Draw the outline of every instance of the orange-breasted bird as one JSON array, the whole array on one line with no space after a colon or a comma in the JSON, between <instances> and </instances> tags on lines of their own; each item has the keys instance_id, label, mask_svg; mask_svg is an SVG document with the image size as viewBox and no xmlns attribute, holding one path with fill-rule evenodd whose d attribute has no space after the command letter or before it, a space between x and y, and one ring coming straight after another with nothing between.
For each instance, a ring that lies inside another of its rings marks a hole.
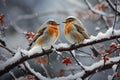
<instances>
[{"instance_id":1,"label":"orange-breasted bird","mask_svg":"<svg viewBox=\"0 0 120 80\"><path fill-rule=\"evenodd\" d=\"M82 42L86 39L89 39L90 38L87 31L80 20L73 16L68 16L70 17L67 17L63 23L65 23L64 28L64 33L65 37L69 42L73 44L77 43ZM90 45L90 48L93 52L95 57L96 57L100 54L99 53L96 48L92 45Z\"/></svg>"},{"instance_id":2,"label":"orange-breasted bird","mask_svg":"<svg viewBox=\"0 0 120 80\"><path fill-rule=\"evenodd\" d=\"M32 46L30 47L28 52L25 53L29 53L27 54L31 55L35 53L39 53L37 52L41 49L40 48L42 49L51 48L51 47L57 40L60 34L59 28L58 24L59 25L57 22L52 19L47 20L46 22L41 25L37 32L35 37L33 39L29 46Z\"/></svg>"}]
</instances>

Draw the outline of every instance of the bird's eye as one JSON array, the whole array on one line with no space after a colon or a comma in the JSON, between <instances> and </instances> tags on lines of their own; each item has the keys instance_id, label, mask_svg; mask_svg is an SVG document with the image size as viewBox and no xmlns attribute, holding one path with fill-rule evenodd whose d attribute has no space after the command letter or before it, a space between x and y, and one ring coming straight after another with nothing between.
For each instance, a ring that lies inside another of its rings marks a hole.
<instances>
[{"instance_id":1,"label":"bird's eye","mask_svg":"<svg viewBox=\"0 0 120 80\"><path fill-rule=\"evenodd\" d=\"M53 23L50 24L53 25Z\"/></svg>"},{"instance_id":2,"label":"bird's eye","mask_svg":"<svg viewBox=\"0 0 120 80\"><path fill-rule=\"evenodd\" d=\"M72 22L70 19L68 22Z\"/></svg>"}]
</instances>

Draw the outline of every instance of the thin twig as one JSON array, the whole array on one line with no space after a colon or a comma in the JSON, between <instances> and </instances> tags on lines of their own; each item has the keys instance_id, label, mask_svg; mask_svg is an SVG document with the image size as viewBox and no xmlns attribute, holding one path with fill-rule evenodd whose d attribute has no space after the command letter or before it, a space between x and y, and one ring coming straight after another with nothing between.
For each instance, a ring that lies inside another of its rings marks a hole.
<instances>
[{"instance_id":1,"label":"thin twig","mask_svg":"<svg viewBox=\"0 0 120 80\"><path fill-rule=\"evenodd\" d=\"M16 53L14 52L8 48L2 45L0 45L0 47L4 48L5 49L13 55Z\"/></svg>"},{"instance_id":2,"label":"thin twig","mask_svg":"<svg viewBox=\"0 0 120 80\"><path fill-rule=\"evenodd\" d=\"M21 66L17 66L20 67L23 72L28 73L34 75L32 72L31 73L29 69L25 64L24 62L23 65L24 67L27 71L24 70L24 69L23 70ZM5 49L12 54L13 57L15 54L15 52L14 52L8 48L2 45L0 45L0 47L1 47ZM35 77L38 79L38 77L36 75ZM11 76L12 76L12 75L11 74Z\"/></svg>"},{"instance_id":3,"label":"thin twig","mask_svg":"<svg viewBox=\"0 0 120 80\"><path fill-rule=\"evenodd\" d=\"M106 26L104 27L108 30L109 29L109 25L107 21L107 17L106 16L102 16L101 14L101 17L104 21ZM117 13L115 12L114 20L113 25L113 27L115 27L115 25L117 17ZM120 43L119 39L116 39L117 42ZM116 4L116 11L117 9L117 2ZM100 2L100 0L99 0L99 4ZM113 29L114 32L114 28ZM113 33L113 32L112 31L112 33Z\"/></svg>"},{"instance_id":4,"label":"thin twig","mask_svg":"<svg viewBox=\"0 0 120 80\"><path fill-rule=\"evenodd\" d=\"M93 9L91 5L88 1L89 0L84 0L84 1L88 7L88 9L94 13L96 13L103 16L110 17L114 17L112 16L114 15L110 14L97 10Z\"/></svg>"},{"instance_id":5,"label":"thin twig","mask_svg":"<svg viewBox=\"0 0 120 80\"><path fill-rule=\"evenodd\" d=\"M45 67L43 63L40 64L44 71L47 77L50 78L50 74L49 73Z\"/></svg>"},{"instance_id":6,"label":"thin twig","mask_svg":"<svg viewBox=\"0 0 120 80\"><path fill-rule=\"evenodd\" d=\"M106 0L106 1L112 9L113 10L120 16L120 12L116 9L110 0Z\"/></svg>"},{"instance_id":7,"label":"thin twig","mask_svg":"<svg viewBox=\"0 0 120 80\"><path fill-rule=\"evenodd\" d=\"M117 74L115 74L120 66L120 63L118 63L114 73L112 79L113 80L115 79L116 75ZM120 60L119 59L119 61L120 61Z\"/></svg>"},{"instance_id":8,"label":"thin twig","mask_svg":"<svg viewBox=\"0 0 120 80\"><path fill-rule=\"evenodd\" d=\"M79 61L72 52L73 51L69 51L71 55L78 65L84 70L85 70L85 69L82 64L82 63L79 62Z\"/></svg>"},{"instance_id":9,"label":"thin twig","mask_svg":"<svg viewBox=\"0 0 120 80\"><path fill-rule=\"evenodd\" d=\"M112 25L113 29L112 33L114 36L114 31L117 19L117 12L115 12L114 20L113 23L113 27ZM117 0L115 0L115 5L116 3L115 8L117 11Z\"/></svg>"},{"instance_id":10,"label":"thin twig","mask_svg":"<svg viewBox=\"0 0 120 80\"><path fill-rule=\"evenodd\" d=\"M21 63L22 63L27 60L38 57L43 56L49 54L50 54L54 51L50 49L49 50L45 50L45 51L39 54L37 54L37 53L29 57L27 56L22 57L17 61L16 61L12 64L6 65L3 70L0 70L0 75L2 75L7 72L9 71ZM78 48L83 47L94 44L106 41L118 38L120 38L120 35L115 35L113 36L109 37L111 38L104 38L99 40L95 40L87 43L85 44L86 43L81 43L78 45L73 46L69 47L65 48L67 47L64 48L64 47L57 49L56 50L56 51L60 51L60 52L64 51L68 51L73 50Z\"/></svg>"},{"instance_id":11,"label":"thin twig","mask_svg":"<svg viewBox=\"0 0 120 80\"><path fill-rule=\"evenodd\" d=\"M14 80L16 80L16 78L13 72L11 70L9 73Z\"/></svg>"},{"instance_id":12,"label":"thin twig","mask_svg":"<svg viewBox=\"0 0 120 80\"><path fill-rule=\"evenodd\" d=\"M11 53L11 51L13 55L14 53L14 52L8 48L4 47L6 46L0 45L0 47L4 48L6 50ZM16 78L12 71L9 71L10 76L15 80L16 80ZM8 57L4 56L4 59L7 60L7 58Z\"/></svg>"},{"instance_id":13,"label":"thin twig","mask_svg":"<svg viewBox=\"0 0 120 80\"><path fill-rule=\"evenodd\" d=\"M91 57L93 56L89 53L78 49L77 49L79 51Z\"/></svg>"}]
</instances>

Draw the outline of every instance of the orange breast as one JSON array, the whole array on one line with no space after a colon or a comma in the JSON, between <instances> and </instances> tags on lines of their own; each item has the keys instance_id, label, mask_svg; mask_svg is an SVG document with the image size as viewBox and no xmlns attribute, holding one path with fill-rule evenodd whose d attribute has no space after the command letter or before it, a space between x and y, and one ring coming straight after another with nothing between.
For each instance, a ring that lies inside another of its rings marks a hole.
<instances>
[{"instance_id":1,"label":"orange breast","mask_svg":"<svg viewBox=\"0 0 120 80\"><path fill-rule=\"evenodd\" d=\"M57 38L59 36L60 32L58 26L54 26L50 25L49 27L48 25L48 32L50 36L54 36L54 34Z\"/></svg>"},{"instance_id":2,"label":"orange breast","mask_svg":"<svg viewBox=\"0 0 120 80\"><path fill-rule=\"evenodd\" d=\"M64 27L64 32L65 34L69 34L72 28L73 23L66 23Z\"/></svg>"}]
</instances>

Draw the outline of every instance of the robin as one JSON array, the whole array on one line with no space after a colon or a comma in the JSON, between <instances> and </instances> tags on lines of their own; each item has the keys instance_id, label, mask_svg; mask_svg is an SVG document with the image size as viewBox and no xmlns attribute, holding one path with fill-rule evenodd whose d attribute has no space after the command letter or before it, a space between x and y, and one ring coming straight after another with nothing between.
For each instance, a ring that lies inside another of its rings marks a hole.
<instances>
[{"instance_id":1,"label":"robin","mask_svg":"<svg viewBox=\"0 0 120 80\"><path fill-rule=\"evenodd\" d=\"M57 40L60 34L59 27L58 26L59 24L55 21L51 19L48 20L44 23L41 25L36 34L36 35L31 42L29 46L30 46L29 49L28 53L27 51L28 55L33 55L31 54L37 53L42 50L39 49L46 49L51 47ZM26 53L25 50L24 52Z\"/></svg>"},{"instance_id":2,"label":"robin","mask_svg":"<svg viewBox=\"0 0 120 80\"><path fill-rule=\"evenodd\" d=\"M90 37L88 34L87 30L86 30L80 20L73 16L68 16L70 17L67 17L65 21L62 23L65 23L64 29L64 33L65 37L69 42L73 44L77 43L82 42L86 39L89 39ZM91 44L90 48L93 52L95 57L96 57L100 54L99 53L96 48L92 45Z\"/></svg>"}]
</instances>

